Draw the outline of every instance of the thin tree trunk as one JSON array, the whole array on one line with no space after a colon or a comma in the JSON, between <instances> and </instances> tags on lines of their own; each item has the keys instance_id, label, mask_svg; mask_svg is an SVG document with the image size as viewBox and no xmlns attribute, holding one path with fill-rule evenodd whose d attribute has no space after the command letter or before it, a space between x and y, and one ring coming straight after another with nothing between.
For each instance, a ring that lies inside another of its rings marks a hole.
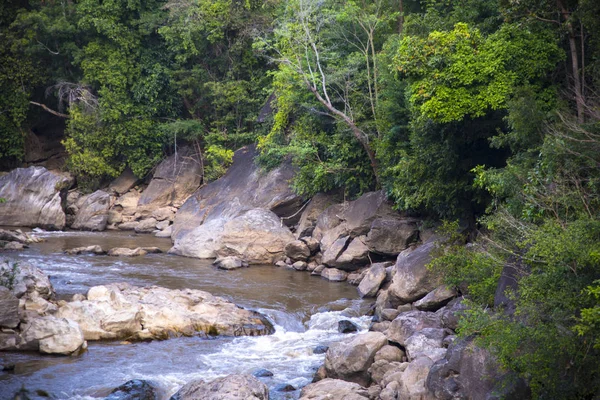
<instances>
[{"instance_id":1,"label":"thin tree trunk","mask_svg":"<svg viewBox=\"0 0 600 400\"><path fill-rule=\"evenodd\" d=\"M570 54L573 78L573 90L575 97L577 112L577 121L581 124L585 122L585 101L583 97L582 89L581 72L579 66L579 57L577 53L577 46L575 33L571 19L571 15L570 14L561 1L558 2L564 19L568 34L569 50Z\"/></svg>"}]
</instances>

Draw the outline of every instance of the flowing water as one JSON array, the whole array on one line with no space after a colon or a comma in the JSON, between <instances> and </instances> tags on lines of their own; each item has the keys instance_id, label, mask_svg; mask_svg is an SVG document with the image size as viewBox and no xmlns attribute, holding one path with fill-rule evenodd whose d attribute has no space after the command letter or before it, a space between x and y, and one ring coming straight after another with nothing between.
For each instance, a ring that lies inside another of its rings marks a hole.
<instances>
[{"instance_id":1,"label":"flowing water","mask_svg":"<svg viewBox=\"0 0 600 400\"><path fill-rule=\"evenodd\" d=\"M289 393L276 392L276 386L283 383L299 388L309 383L317 367L323 363L324 355L312 354L316 345L327 345L347 336L337 333L337 322L342 319L349 319L365 330L370 322L364 315L369 306L367 302L358 299L356 289L346 283L333 283L307 273L271 266L257 266L231 271L217 270L207 261L160 254L150 254L144 257L122 258L90 255L68 256L62 252L69 248L98 244L104 248L121 247L156 246L164 250L170 248L170 241L146 235L118 232L93 233L69 232L38 233L46 240L21 253L12 253L10 257L31 263L48 274L59 298L68 300L74 293L86 293L91 286L124 281L134 285L157 285L169 288L188 288L204 290L229 299L237 304L267 314L277 330L273 335L259 337L217 338L184 337L167 340L128 344L119 342L88 342L88 351L77 357L42 356L30 353L0 353L0 364L15 364L14 371L0 373L0 399L8 399L23 386L34 396L47 394L56 399L88 399L106 396L115 387L131 379L152 380L158 388L161 399L167 399L188 381L198 378L207 380L233 373L252 373L262 367L274 373L272 377L260 378L271 390L271 399L298 398L299 390Z\"/></svg>"}]
</instances>

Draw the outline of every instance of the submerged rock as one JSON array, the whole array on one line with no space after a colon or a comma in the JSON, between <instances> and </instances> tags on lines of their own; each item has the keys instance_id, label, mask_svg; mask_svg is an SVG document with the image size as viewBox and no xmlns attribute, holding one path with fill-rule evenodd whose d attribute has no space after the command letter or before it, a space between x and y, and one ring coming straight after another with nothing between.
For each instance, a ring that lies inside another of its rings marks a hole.
<instances>
[{"instance_id":1,"label":"submerged rock","mask_svg":"<svg viewBox=\"0 0 600 400\"><path fill-rule=\"evenodd\" d=\"M228 257L220 258L214 261L213 263L217 268L226 270L230 270L242 268L249 265L240 259L241 258L235 257L230 256Z\"/></svg>"},{"instance_id":2,"label":"submerged rock","mask_svg":"<svg viewBox=\"0 0 600 400\"><path fill-rule=\"evenodd\" d=\"M350 333L357 332L359 329L357 325L348 320L342 320L338 322L338 332L343 333Z\"/></svg>"},{"instance_id":3,"label":"submerged rock","mask_svg":"<svg viewBox=\"0 0 600 400\"><path fill-rule=\"evenodd\" d=\"M269 400L269 394L267 386L252 376L241 374L234 374L208 382L200 379L191 381L182 387L176 394L171 397L171 400L265 400Z\"/></svg>"},{"instance_id":4,"label":"submerged rock","mask_svg":"<svg viewBox=\"0 0 600 400\"><path fill-rule=\"evenodd\" d=\"M121 256L130 257L143 256L147 254L148 252L142 248L140 247L134 249L124 248L113 248L109 250L107 254L110 256Z\"/></svg>"},{"instance_id":5,"label":"submerged rock","mask_svg":"<svg viewBox=\"0 0 600 400\"><path fill-rule=\"evenodd\" d=\"M74 248L63 251L67 254L72 255L78 255L84 253L88 253L100 255L105 254L107 253L98 245L90 245L92 246L78 247Z\"/></svg>"},{"instance_id":6,"label":"submerged rock","mask_svg":"<svg viewBox=\"0 0 600 400\"><path fill-rule=\"evenodd\" d=\"M66 216L62 207L63 198L66 198L66 192L74 180L70 176L51 172L43 167L30 167L28 168L18 168L5 175L0 177L0 198L4 198L6 202L0 203L0 225L13 226L40 227L44 229L57 230L64 229L66 222Z\"/></svg>"},{"instance_id":7,"label":"submerged rock","mask_svg":"<svg viewBox=\"0 0 600 400\"><path fill-rule=\"evenodd\" d=\"M201 333L212 335L241 336L248 335L253 336L270 334L274 331L271 325L260 313L243 309L226 300L203 291L190 289L174 290L154 286L141 288L122 283L93 287L88 291L87 300L70 302L59 308L56 315L74 320L80 325L87 340L114 339L142 340L149 339L165 339L173 335L184 335L189 336Z\"/></svg>"},{"instance_id":8,"label":"submerged rock","mask_svg":"<svg viewBox=\"0 0 600 400\"><path fill-rule=\"evenodd\" d=\"M158 397L152 384L145 380L134 379L127 382L113 390L110 395L103 400L156 400Z\"/></svg>"}]
</instances>

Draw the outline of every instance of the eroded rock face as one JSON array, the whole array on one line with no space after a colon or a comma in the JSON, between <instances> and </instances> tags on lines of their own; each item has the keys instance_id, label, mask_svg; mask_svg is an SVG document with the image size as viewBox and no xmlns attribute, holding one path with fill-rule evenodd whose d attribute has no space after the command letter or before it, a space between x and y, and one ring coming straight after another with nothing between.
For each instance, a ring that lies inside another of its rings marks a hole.
<instances>
[{"instance_id":1,"label":"eroded rock face","mask_svg":"<svg viewBox=\"0 0 600 400\"><path fill-rule=\"evenodd\" d=\"M87 340L116 339L142 340L149 339L164 339L172 335L191 335L201 332L211 335L239 336L248 335L263 335L272 333L272 325L259 313L242 309L230 302L202 291L189 289L173 290L155 286L143 288L134 287L123 283L92 287L87 294L87 300L74 301L59 308L56 315L76 321L81 327Z\"/></svg>"},{"instance_id":2,"label":"eroded rock face","mask_svg":"<svg viewBox=\"0 0 600 400\"><path fill-rule=\"evenodd\" d=\"M238 374L234 374L208 382L206 382L200 379L191 381L182 387L176 394L171 397L171 400L264 400L268 400L269 396L268 388L264 384L254 377L250 375Z\"/></svg>"},{"instance_id":3,"label":"eroded rock face","mask_svg":"<svg viewBox=\"0 0 600 400\"><path fill-rule=\"evenodd\" d=\"M66 223L66 217L62 206L63 198L66 198L66 192L72 184L73 180L70 176L51 172L42 167L31 167L27 168L18 168L0 178L0 196L7 201L0 203L0 225L13 226L38 227L50 230L59 230L64 228Z\"/></svg>"},{"instance_id":4,"label":"eroded rock face","mask_svg":"<svg viewBox=\"0 0 600 400\"><path fill-rule=\"evenodd\" d=\"M109 194L101 190L99 190L86 197L77 213L74 221L71 226L72 229L95 231L101 231L105 230L107 225L111 198Z\"/></svg>"},{"instance_id":5,"label":"eroded rock face","mask_svg":"<svg viewBox=\"0 0 600 400\"><path fill-rule=\"evenodd\" d=\"M142 192L138 202L138 207L144 207L157 208L165 206L176 205L182 204L191 194L198 189L202 180L202 165L196 152L191 147L180 147L176 153L163 160L157 167L150 183L146 189Z\"/></svg>"},{"instance_id":6,"label":"eroded rock face","mask_svg":"<svg viewBox=\"0 0 600 400\"><path fill-rule=\"evenodd\" d=\"M426 381L426 387L438 400L467 399L482 399L499 398L511 400L527 399L531 397L530 391L523 381L518 379L511 379L510 375L500 372L497 363L488 351L474 345L471 338L465 338L454 342L450 345L444 358L439 360L432 366Z\"/></svg>"},{"instance_id":7,"label":"eroded rock face","mask_svg":"<svg viewBox=\"0 0 600 400\"><path fill-rule=\"evenodd\" d=\"M251 263L271 263L283 256L284 246L295 239L285 224L291 221L278 218L290 216L302 206L302 199L292 192L288 182L293 176L293 169L288 163L266 174L254 164L254 158L257 152L253 145L236 151L233 164L223 177L201 188L188 199L176 214L172 230L173 247L169 252L180 255L199 258L214 258L218 256L235 255Z\"/></svg>"},{"instance_id":8,"label":"eroded rock face","mask_svg":"<svg viewBox=\"0 0 600 400\"><path fill-rule=\"evenodd\" d=\"M358 335L330 346L325 359L325 367L328 377L335 378L357 383L364 386L368 386L371 380L368 370L374 360L375 355L383 346L387 344L387 339L385 335L379 332L369 332L367 333Z\"/></svg>"},{"instance_id":9,"label":"eroded rock face","mask_svg":"<svg viewBox=\"0 0 600 400\"><path fill-rule=\"evenodd\" d=\"M368 390L357 383L349 382L343 380L337 379L326 378L315 383L309 384L302 389L300 396L300 400L365 400L369 399Z\"/></svg>"}]
</instances>

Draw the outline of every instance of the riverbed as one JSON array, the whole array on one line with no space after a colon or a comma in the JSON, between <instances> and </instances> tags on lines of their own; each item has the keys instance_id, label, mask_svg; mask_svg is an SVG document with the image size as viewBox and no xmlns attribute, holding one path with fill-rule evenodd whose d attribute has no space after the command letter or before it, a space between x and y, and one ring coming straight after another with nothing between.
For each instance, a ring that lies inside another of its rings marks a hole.
<instances>
[{"instance_id":1,"label":"riverbed","mask_svg":"<svg viewBox=\"0 0 600 400\"><path fill-rule=\"evenodd\" d=\"M348 336L337 333L337 322L342 319L350 319L366 331L370 319L364 315L371 304L358 298L356 288L344 282L330 282L307 273L266 265L230 271L218 270L208 261L162 254L149 254L143 257L115 257L92 255L68 256L63 251L70 248L98 244L106 250L113 247L155 246L167 251L171 240L125 232L50 232L36 234L47 240L19 253L5 253L0 256L28 262L40 268L49 276L59 299L69 300L75 293L86 293L89 287L116 282L124 282L140 286L156 285L174 289L187 288L204 290L230 300L243 307L263 312L272 321L276 330L273 335L259 337L219 338L180 337L167 340L135 343L113 342L88 342L88 350L82 355L74 357L43 356L30 353L0 353L0 365L14 364L14 371L0 373L0 399L9 398L22 387L42 398L47 394L56 399L91 399L104 397L114 388L131 379L150 379L159 389L160 399L167 399L188 381L198 378L209 380L232 373L252 373L263 368L273 372L273 377L259 378L271 389L271 399L298 399L300 390L286 393L276 391L277 385L289 383L298 389L310 382L315 371L324 359L324 354L312 354L316 345L327 345Z\"/></svg>"}]
</instances>

